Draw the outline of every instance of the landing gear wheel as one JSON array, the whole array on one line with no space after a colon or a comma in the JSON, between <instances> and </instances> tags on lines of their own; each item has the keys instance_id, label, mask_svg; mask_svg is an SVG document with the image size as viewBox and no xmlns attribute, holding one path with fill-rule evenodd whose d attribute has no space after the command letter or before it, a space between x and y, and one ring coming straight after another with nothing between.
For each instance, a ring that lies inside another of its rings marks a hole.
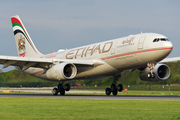
<instances>
[{"instance_id":1,"label":"landing gear wheel","mask_svg":"<svg viewBox=\"0 0 180 120\"><path fill-rule=\"evenodd\" d=\"M54 94L52 95L57 95L58 93L58 89L57 88L53 88L52 93Z\"/></svg>"},{"instance_id":2,"label":"landing gear wheel","mask_svg":"<svg viewBox=\"0 0 180 120\"><path fill-rule=\"evenodd\" d=\"M117 89L113 91L112 92L115 97L116 96L118 92Z\"/></svg>"},{"instance_id":3,"label":"landing gear wheel","mask_svg":"<svg viewBox=\"0 0 180 120\"><path fill-rule=\"evenodd\" d=\"M117 95L117 89L115 84L113 83L111 86L111 90L113 94L113 95Z\"/></svg>"},{"instance_id":4,"label":"landing gear wheel","mask_svg":"<svg viewBox=\"0 0 180 120\"><path fill-rule=\"evenodd\" d=\"M151 72L150 72L147 74L148 78L152 78Z\"/></svg>"},{"instance_id":5,"label":"landing gear wheel","mask_svg":"<svg viewBox=\"0 0 180 120\"><path fill-rule=\"evenodd\" d=\"M117 85L113 84L111 86L111 91L113 91L117 90L116 86Z\"/></svg>"},{"instance_id":6,"label":"landing gear wheel","mask_svg":"<svg viewBox=\"0 0 180 120\"><path fill-rule=\"evenodd\" d=\"M120 84L117 86L117 90L120 92L122 92L123 88L123 86L124 85Z\"/></svg>"},{"instance_id":7,"label":"landing gear wheel","mask_svg":"<svg viewBox=\"0 0 180 120\"><path fill-rule=\"evenodd\" d=\"M111 93L111 89L110 88L106 88L106 92L105 90L106 95L110 95Z\"/></svg>"},{"instance_id":8,"label":"landing gear wheel","mask_svg":"<svg viewBox=\"0 0 180 120\"><path fill-rule=\"evenodd\" d=\"M63 86L60 82L58 85L58 89L60 92L63 88Z\"/></svg>"},{"instance_id":9,"label":"landing gear wheel","mask_svg":"<svg viewBox=\"0 0 180 120\"><path fill-rule=\"evenodd\" d=\"M65 89L64 89L62 84L60 82L58 85L58 89L60 93L60 95L65 95Z\"/></svg>"},{"instance_id":10,"label":"landing gear wheel","mask_svg":"<svg viewBox=\"0 0 180 120\"><path fill-rule=\"evenodd\" d=\"M65 95L65 91L63 87L60 91L60 95Z\"/></svg>"},{"instance_id":11,"label":"landing gear wheel","mask_svg":"<svg viewBox=\"0 0 180 120\"><path fill-rule=\"evenodd\" d=\"M65 84L64 89L67 91L71 90L70 89L70 84Z\"/></svg>"}]
</instances>

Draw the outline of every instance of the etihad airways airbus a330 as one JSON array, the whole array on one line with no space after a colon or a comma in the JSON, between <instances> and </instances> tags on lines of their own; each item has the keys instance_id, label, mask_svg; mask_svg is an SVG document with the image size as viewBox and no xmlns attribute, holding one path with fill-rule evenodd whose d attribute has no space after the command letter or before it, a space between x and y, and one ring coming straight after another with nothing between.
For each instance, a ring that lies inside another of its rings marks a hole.
<instances>
[{"instance_id":1,"label":"etihad airways airbus a330","mask_svg":"<svg viewBox=\"0 0 180 120\"><path fill-rule=\"evenodd\" d=\"M76 79L79 80L91 80L113 76L113 79L111 87L105 90L106 95L111 95L109 94L117 95L118 91L124 90L122 84L117 85L117 81L123 71L128 69L132 71L136 69L142 70L139 75L141 80L148 81L159 81L166 80L170 75L170 70L168 66L160 61L167 57L173 49L173 46L166 36L160 34L152 33L143 33L106 41L98 43L88 45L66 50L62 50L62 49L57 52L45 55L39 52L35 46L19 17L20 16L13 16L11 19L14 33L17 50L19 57L7 56L0 56L0 64L3 64L3 69L10 65L14 66L18 66L21 70L34 76L46 80L59 82L58 87L53 88L53 94L56 95L60 92L60 95L64 95L66 91L70 91L70 85L68 84L63 85L63 82Z\"/></svg>"}]
</instances>

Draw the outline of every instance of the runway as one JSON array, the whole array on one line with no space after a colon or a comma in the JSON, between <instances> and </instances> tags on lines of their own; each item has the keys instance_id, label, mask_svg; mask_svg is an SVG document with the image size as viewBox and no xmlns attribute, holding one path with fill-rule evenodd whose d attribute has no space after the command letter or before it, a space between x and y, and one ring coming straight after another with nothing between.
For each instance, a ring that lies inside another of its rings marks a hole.
<instances>
[{"instance_id":1,"label":"runway","mask_svg":"<svg viewBox=\"0 0 180 120\"><path fill-rule=\"evenodd\" d=\"M180 96L120 96L122 95L118 96L113 96L97 95L67 95L61 96L59 95L55 96L51 95L37 94L0 94L0 98L27 98L49 98L66 99L93 99L110 100L178 100L178 101L180 100Z\"/></svg>"}]
</instances>

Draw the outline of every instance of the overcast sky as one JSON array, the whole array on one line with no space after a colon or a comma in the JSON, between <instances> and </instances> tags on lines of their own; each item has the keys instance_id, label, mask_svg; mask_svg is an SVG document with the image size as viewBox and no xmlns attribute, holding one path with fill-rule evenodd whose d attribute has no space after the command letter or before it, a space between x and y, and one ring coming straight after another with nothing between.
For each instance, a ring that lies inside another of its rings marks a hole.
<instances>
[{"instance_id":1,"label":"overcast sky","mask_svg":"<svg viewBox=\"0 0 180 120\"><path fill-rule=\"evenodd\" d=\"M141 32L148 32L159 33L164 35L168 37L173 44L174 48L172 52L168 57L173 57L180 56L180 47L179 49L180 41L180 0L151 0L147 1L143 0L110 0L70 0L32 0L28 2L23 2L19 0L5 0L0 2L0 55L4 55L17 56L17 52L10 17L15 15L19 15L28 32L39 51L45 54L57 51L60 49L76 47L92 43L99 42L111 39L127 36L131 34L137 34Z\"/></svg>"}]
</instances>

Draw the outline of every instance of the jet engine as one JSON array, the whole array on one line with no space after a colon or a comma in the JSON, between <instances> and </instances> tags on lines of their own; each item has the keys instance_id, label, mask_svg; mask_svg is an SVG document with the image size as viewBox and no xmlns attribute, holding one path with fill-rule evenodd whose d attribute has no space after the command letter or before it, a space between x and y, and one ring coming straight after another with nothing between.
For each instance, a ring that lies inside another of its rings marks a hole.
<instances>
[{"instance_id":1,"label":"jet engine","mask_svg":"<svg viewBox=\"0 0 180 120\"><path fill-rule=\"evenodd\" d=\"M140 72L139 76L141 80L146 81L151 81L153 82L158 81L162 81L168 79L170 75L170 71L169 67L165 64L156 64L156 65L152 70L151 72L150 69L151 68L146 67L145 69Z\"/></svg>"},{"instance_id":2,"label":"jet engine","mask_svg":"<svg viewBox=\"0 0 180 120\"><path fill-rule=\"evenodd\" d=\"M61 64L57 64L53 66L49 69L46 71L46 77L50 80L61 80L72 79L76 76L77 72L77 69L75 65L71 63L59 63Z\"/></svg>"}]
</instances>

